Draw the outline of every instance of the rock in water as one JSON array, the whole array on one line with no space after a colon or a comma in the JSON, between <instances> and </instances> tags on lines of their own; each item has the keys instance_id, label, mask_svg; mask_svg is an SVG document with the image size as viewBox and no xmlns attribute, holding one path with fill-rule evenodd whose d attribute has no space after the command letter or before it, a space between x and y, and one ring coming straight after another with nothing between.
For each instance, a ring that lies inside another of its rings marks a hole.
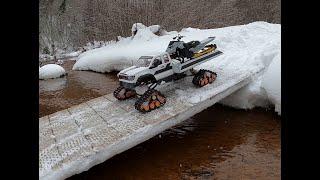
<instances>
[{"instance_id":1,"label":"rock in water","mask_svg":"<svg viewBox=\"0 0 320 180\"><path fill-rule=\"evenodd\" d=\"M49 79L58 78L63 76L66 75L66 72L64 68L56 64L49 64L42 66L39 70L39 79Z\"/></svg>"}]
</instances>

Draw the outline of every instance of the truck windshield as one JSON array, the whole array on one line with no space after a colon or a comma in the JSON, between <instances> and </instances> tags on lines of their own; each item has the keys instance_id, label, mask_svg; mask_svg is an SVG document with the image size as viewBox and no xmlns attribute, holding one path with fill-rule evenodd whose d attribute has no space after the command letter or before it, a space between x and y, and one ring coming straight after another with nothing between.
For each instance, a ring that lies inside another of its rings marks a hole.
<instances>
[{"instance_id":1,"label":"truck windshield","mask_svg":"<svg viewBox=\"0 0 320 180\"><path fill-rule=\"evenodd\" d=\"M151 62L153 57L151 56L143 56L139 58L136 64L137 67L149 67L149 66Z\"/></svg>"}]
</instances>

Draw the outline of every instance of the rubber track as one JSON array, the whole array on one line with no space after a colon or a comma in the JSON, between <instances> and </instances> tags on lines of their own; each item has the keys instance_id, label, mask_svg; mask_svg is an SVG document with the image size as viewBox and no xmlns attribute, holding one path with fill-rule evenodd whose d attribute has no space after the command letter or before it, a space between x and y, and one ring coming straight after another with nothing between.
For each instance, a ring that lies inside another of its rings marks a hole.
<instances>
[{"instance_id":1,"label":"rubber track","mask_svg":"<svg viewBox=\"0 0 320 180\"><path fill-rule=\"evenodd\" d=\"M134 90L128 89L123 88L125 87L119 86L113 93L114 97L118 99L119 100L125 100L136 96L136 92ZM118 93L119 95L119 92L123 89L125 89L125 93L124 94L126 94L128 91L133 91L134 93L134 95L128 97L125 95L125 97L126 98L119 98Z\"/></svg>"},{"instance_id":2,"label":"rubber track","mask_svg":"<svg viewBox=\"0 0 320 180\"><path fill-rule=\"evenodd\" d=\"M217 77L217 74L216 73L209 70L207 70L201 69L194 77L192 81L193 84L199 87L202 87L210 83L210 84L214 82ZM206 72L207 72L213 75L214 79L212 82L208 82L207 84L202 85L200 84L200 80L205 78L204 76Z\"/></svg>"},{"instance_id":3,"label":"rubber track","mask_svg":"<svg viewBox=\"0 0 320 180\"><path fill-rule=\"evenodd\" d=\"M135 109L137 109L139 111L144 113L149 112L162 106L166 103L166 100L165 96L158 91L154 89L150 89L146 91L135 103ZM154 94L161 96L163 99L164 97L164 101L162 104L158 99L156 100L160 102L160 106L158 107L154 106L156 107L153 109L146 110L141 108L142 104L145 102L150 101L148 102L148 106L149 106L152 100L151 101L151 96Z\"/></svg>"}]
</instances>

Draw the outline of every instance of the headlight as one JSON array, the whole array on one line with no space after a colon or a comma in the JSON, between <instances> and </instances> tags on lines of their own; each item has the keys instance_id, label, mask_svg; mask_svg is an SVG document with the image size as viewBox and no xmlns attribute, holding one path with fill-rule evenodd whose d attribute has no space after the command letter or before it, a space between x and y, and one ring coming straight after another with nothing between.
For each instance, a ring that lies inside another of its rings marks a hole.
<instances>
[{"instance_id":1,"label":"headlight","mask_svg":"<svg viewBox=\"0 0 320 180\"><path fill-rule=\"evenodd\" d=\"M121 79L126 79L126 76L122 74L118 74L118 78Z\"/></svg>"},{"instance_id":2,"label":"headlight","mask_svg":"<svg viewBox=\"0 0 320 180\"><path fill-rule=\"evenodd\" d=\"M130 81L134 80L135 76L130 76L123 74L119 74L118 78L119 76L119 79L129 80Z\"/></svg>"},{"instance_id":3,"label":"headlight","mask_svg":"<svg viewBox=\"0 0 320 180\"><path fill-rule=\"evenodd\" d=\"M135 76L127 76L127 80L131 81L134 80Z\"/></svg>"}]
</instances>

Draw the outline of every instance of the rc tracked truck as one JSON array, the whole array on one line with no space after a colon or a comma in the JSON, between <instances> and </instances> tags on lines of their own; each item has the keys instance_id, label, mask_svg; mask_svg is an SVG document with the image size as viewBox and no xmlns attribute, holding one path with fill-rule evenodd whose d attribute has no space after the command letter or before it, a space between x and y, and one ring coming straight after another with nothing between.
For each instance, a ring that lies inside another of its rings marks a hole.
<instances>
[{"instance_id":1,"label":"rc tracked truck","mask_svg":"<svg viewBox=\"0 0 320 180\"><path fill-rule=\"evenodd\" d=\"M209 37L200 42L201 41L193 41L186 43L180 40L183 36L178 35L169 42L166 52L152 56L141 56L135 64L135 65L120 71L117 75L119 79L120 85L113 93L114 97L120 100L124 100L138 96L138 98L135 104L135 109L141 112L149 112L164 105L166 103L166 99L164 95L155 89L156 86L164 82L174 81L185 77L188 75L194 76L192 82L195 86L202 87L212 82L218 77L216 73L209 70L202 69L196 72L193 68L222 54L222 52L218 50L216 44L208 44L216 38L214 37Z\"/></svg>"}]
</instances>

